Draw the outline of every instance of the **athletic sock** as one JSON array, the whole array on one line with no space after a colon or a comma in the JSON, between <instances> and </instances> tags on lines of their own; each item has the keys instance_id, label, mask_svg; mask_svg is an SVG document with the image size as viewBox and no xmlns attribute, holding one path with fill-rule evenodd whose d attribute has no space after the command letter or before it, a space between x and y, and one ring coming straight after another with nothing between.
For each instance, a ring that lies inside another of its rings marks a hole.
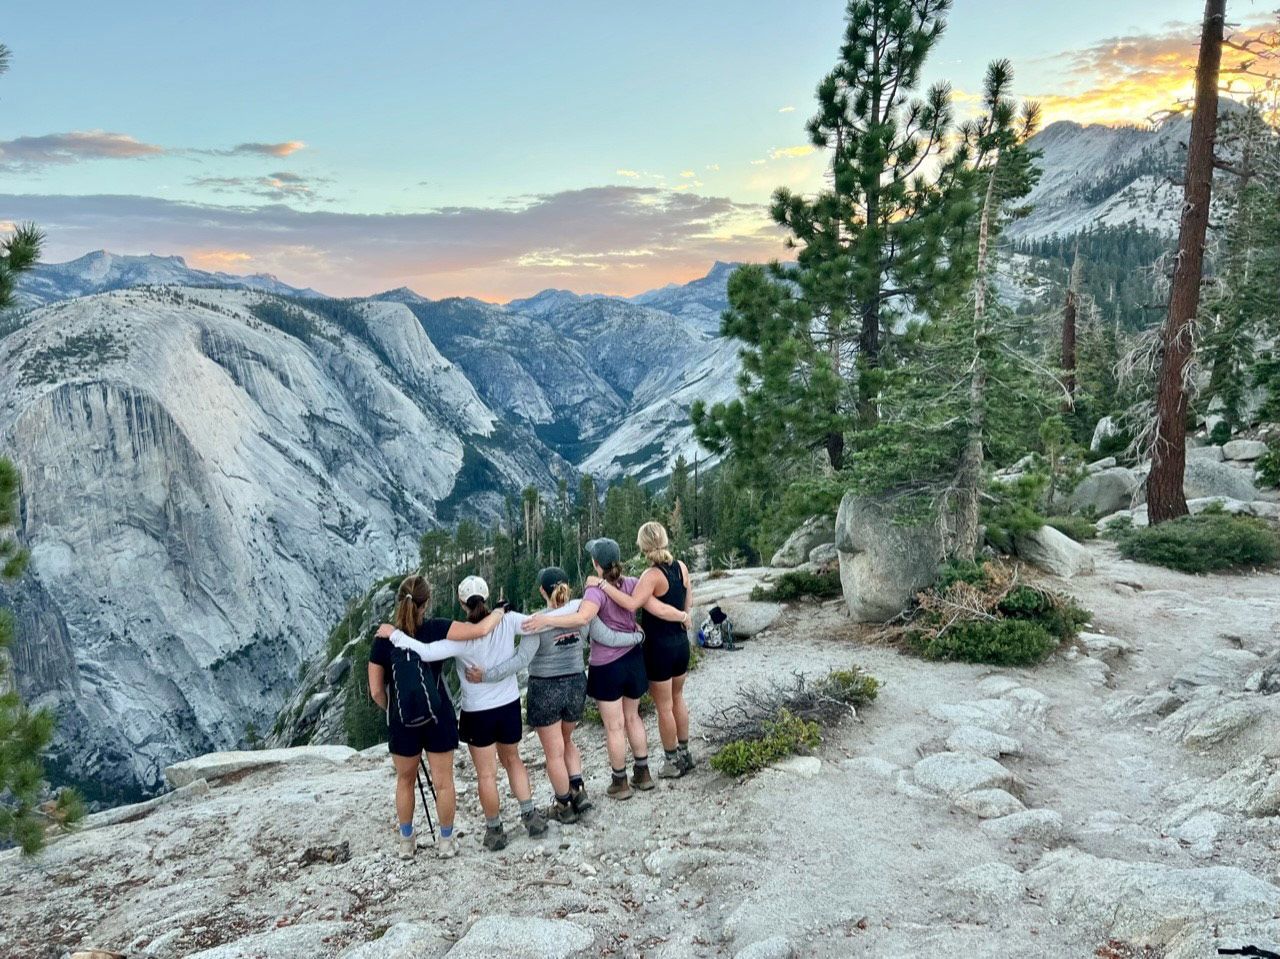
<instances>
[{"instance_id":1,"label":"athletic sock","mask_svg":"<svg viewBox=\"0 0 1280 959\"><path fill-rule=\"evenodd\" d=\"M525 800L520 800L519 803L521 815L526 816L533 812L534 804L532 798Z\"/></svg>"},{"instance_id":2,"label":"athletic sock","mask_svg":"<svg viewBox=\"0 0 1280 959\"><path fill-rule=\"evenodd\" d=\"M679 746L675 749L664 749L665 758L669 762L673 763L678 759L679 753Z\"/></svg>"},{"instance_id":3,"label":"athletic sock","mask_svg":"<svg viewBox=\"0 0 1280 959\"><path fill-rule=\"evenodd\" d=\"M440 837L443 839L448 839L452 837L455 828L451 825L447 826L441 824L440 829Z\"/></svg>"},{"instance_id":4,"label":"athletic sock","mask_svg":"<svg viewBox=\"0 0 1280 959\"><path fill-rule=\"evenodd\" d=\"M683 739L678 741L677 749L687 752L689 747L689 739Z\"/></svg>"},{"instance_id":5,"label":"athletic sock","mask_svg":"<svg viewBox=\"0 0 1280 959\"><path fill-rule=\"evenodd\" d=\"M633 764L636 770L648 768L648 755L643 756L637 756L633 757Z\"/></svg>"},{"instance_id":6,"label":"athletic sock","mask_svg":"<svg viewBox=\"0 0 1280 959\"><path fill-rule=\"evenodd\" d=\"M613 768L611 766L611 774L614 781L617 782L625 781L626 777L626 771L625 767L621 769Z\"/></svg>"},{"instance_id":7,"label":"athletic sock","mask_svg":"<svg viewBox=\"0 0 1280 959\"><path fill-rule=\"evenodd\" d=\"M557 803L561 805L566 805L570 803L572 796L572 792L562 795L556 794L555 798Z\"/></svg>"},{"instance_id":8,"label":"athletic sock","mask_svg":"<svg viewBox=\"0 0 1280 959\"><path fill-rule=\"evenodd\" d=\"M408 823L400 823L399 826L400 835L405 838L407 838L413 835L413 826L412 821Z\"/></svg>"},{"instance_id":9,"label":"athletic sock","mask_svg":"<svg viewBox=\"0 0 1280 959\"><path fill-rule=\"evenodd\" d=\"M486 815L486 827L492 829L501 829L502 825L501 816L487 817Z\"/></svg>"},{"instance_id":10,"label":"athletic sock","mask_svg":"<svg viewBox=\"0 0 1280 959\"><path fill-rule=\"evenodd\" d=\"M575 775L570 775L569 779L571 791L576 791L584 788L584 778L580 773Z\"/></svg>"}]
</instances>

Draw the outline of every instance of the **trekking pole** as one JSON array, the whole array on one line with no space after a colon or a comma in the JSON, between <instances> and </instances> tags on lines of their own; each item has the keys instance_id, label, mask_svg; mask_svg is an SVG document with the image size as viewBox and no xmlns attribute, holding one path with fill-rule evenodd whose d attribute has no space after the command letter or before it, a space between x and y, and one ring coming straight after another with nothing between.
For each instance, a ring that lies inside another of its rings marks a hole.
<instances>
[{"instance_id":1,"label":"trekking pole","mask_svg":"<svg viewBox=\"0 0 1280 959\"><path fill-rule=\"evenodd\" d=\"M423 783L425 774L426 785L431 791L432 799L436 800L436 794L429 770L424 760L420 756L417 780L418 789L422 800L424 812L432 838L433 844L437 839L429 805Z\"/></svg>"}]
</instances>

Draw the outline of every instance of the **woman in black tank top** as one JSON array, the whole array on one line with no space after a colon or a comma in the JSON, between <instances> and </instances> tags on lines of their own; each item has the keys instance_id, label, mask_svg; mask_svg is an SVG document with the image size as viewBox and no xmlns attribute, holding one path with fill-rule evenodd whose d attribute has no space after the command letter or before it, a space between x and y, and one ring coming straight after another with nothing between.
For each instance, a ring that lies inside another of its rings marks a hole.
<instances>
[{"instance_id":1,"label":"woman in black tank top","mask_svg":"<svg viewBox=\"0 0 1280 959\"><path fill-rule=\"evenodd\" d=\"M690 650L688 632L690 622L687 616L683 622L665 621L646 612L640 618L645 637L643 653L651 697L655 704L666 761L658 776L662 778L679 778L695 767L689 750L689 714L683 691L689 664ZM639 529L636 544L652 565L641 576L633 592L628 595L606 583L599 584L614 602L630 610L640 610L651 597L657 597L665 604L689 612L693 603L687 567L671 555L666 529L658 522L649 522Z\"/></svg>"}]
</instances>

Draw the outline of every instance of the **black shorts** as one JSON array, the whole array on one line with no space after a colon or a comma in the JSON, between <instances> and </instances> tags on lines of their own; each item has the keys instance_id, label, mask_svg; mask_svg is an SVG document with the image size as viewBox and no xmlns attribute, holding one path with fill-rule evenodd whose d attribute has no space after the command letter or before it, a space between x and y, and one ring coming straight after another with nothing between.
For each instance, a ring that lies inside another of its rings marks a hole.
<instances>
[{"instance_id":1,"label":"black shorts","mask_svg":"<svg viewBox=\"0 0 1280 959\"><path fill-rule=\"evenodd\" d=\"M590 664L588 672L587 694L597 701L612 702L622 698L639 699L648 690L648 679L646 674L643 655L639 647L633 647L626 655L605 665Z\"/></svg>"},{"instance_id":2,"label":"black shorts","mask_svg":"<svg viewBox=\"0 0 1280 959\"><path fill-rule=\"evenodd\" d=\"M484 710L470 712L463 710L461 714L460 727L460 738L471 746L486 747L497 743L509 745L520 743L523 733L519 698L504 705Z\"/></svg>"},{"instance_id":3,"label":"black shorts","mask_svg":"<svg viewBox=\"0 0 1280 959\"><path fill-rule=\"evenodd\" d=\"M420 752L445 753L456 750L459 743L458 725L451 702L446 698L442 704L443 708L434 723L410 729L398 724L388 724L388 750L395 756L416 757Z\"/></svg>"},{"instance_id":4,"label":"black shorts","mask_svg":"<svg viewBox=\"0 0 1280 959\"><path fill-rule=\"evenodd\" d=\"M686 635L664 637L645 641L642 646L645 668L649 682L660 682L684 675L689 671L690 647Z\"/></svg>"},{"instance_id":5,"label":"black shorts","mask_svg":"<svg viewBox=\"0 0 1280 959\"><path fill-rule=\"evenodd\" d=\"M549 726L561 722L577 723L581 721L584 709L587 683L585 672L550 678L529 677L526 705L527 724L533 728Z\"/></svg>"}]
</instances>

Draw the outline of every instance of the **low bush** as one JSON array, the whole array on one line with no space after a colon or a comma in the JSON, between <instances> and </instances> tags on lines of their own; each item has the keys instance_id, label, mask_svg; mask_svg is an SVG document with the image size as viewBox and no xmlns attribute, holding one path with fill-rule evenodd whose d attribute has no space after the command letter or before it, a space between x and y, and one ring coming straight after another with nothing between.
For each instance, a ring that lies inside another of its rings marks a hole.
<instances>
[{"instance_id":1,"label":"low bush","mask_svg":"<svg viewBox=\"0 0 1280 959\"><path fill-rule=\"evenodd\" d=\"M1224 445L1232 439L1232 431L1230 426L1225 420L1221 420L1215 424L1208 437L1209 444L1220 446Z\"/></svg>"},{"instance_id":2,"label":"low bush","mask_svg":"<svg viewBox=\"0 0 1280 959\"><path fill-rule=\"evenodd\" d=\"M1083 542L1097 538L1098 530L1095 524L1087 518L1080 516L1053 516L1046 519L1046 524L1078 542Z\"/></svg>"},{"instance_id":3,"label":"low bush","mask_svg":"<svg viewBox=\"0 0 1280 959\"><path fill-rule=\"evenodd\" d=\"M997 618L989 620L967 620L959 622L936 634L912 631L907 640L914 651L926 659L957 661L1005 666L1025 666L1040 662L1059 645L1059 640L1041 624L1027 620Z\"/></svg>"},{"instance_id":4,"label":"low bush","mask_svg":"<svg viewBox=\"0 0 1280 959\"><path fill-rule=\"evenodd\" d=\"M748 775L790 755L809 752L818 746L821 740L818 722L802 720L783 707L767 724L762 738L734 740L721 747L710 760L710 765L724 776L738 777Z\"/></svg>"},{"instance_id":5,"label":"low bush","mask_svg":"<svg viewBox=\"0 0 1280 959\"><path fill-rule=\"evenodd\" d=\"M1263 485L1273 487L1280 486L1280 442L1273 442L1266 453L1256 461L1255 466L1258 479Z\"/></svg>"},{"instance_id":6,"label":"low bush","mask_svg":"<svg viewBox=\"0 0 1280 959\"><path fill-rule=\"evenodd\" d=\"M753 600L791 601L807 597L823 599L842 596L842 588L838 570L815 572L796 570L781 575L775 580L770 589L755 587L750 595Z\"/></svg>"},{"instance_id":7,"label":"low bush","mask_svg":"<svg viewBox=\"0 0 1280 959\"><path fill-rule=\"evenodd\" d=\"M1148 527L1124 531L1118 538L1119 552L1127 559L1159 565L1189 573L1243 570L1271 566L1280 561L1280 536L1264 522L1252 517L1234 516L1221 512L1206 512L1196 516L1187 516Z\"/></svg>"}]
</instances>

